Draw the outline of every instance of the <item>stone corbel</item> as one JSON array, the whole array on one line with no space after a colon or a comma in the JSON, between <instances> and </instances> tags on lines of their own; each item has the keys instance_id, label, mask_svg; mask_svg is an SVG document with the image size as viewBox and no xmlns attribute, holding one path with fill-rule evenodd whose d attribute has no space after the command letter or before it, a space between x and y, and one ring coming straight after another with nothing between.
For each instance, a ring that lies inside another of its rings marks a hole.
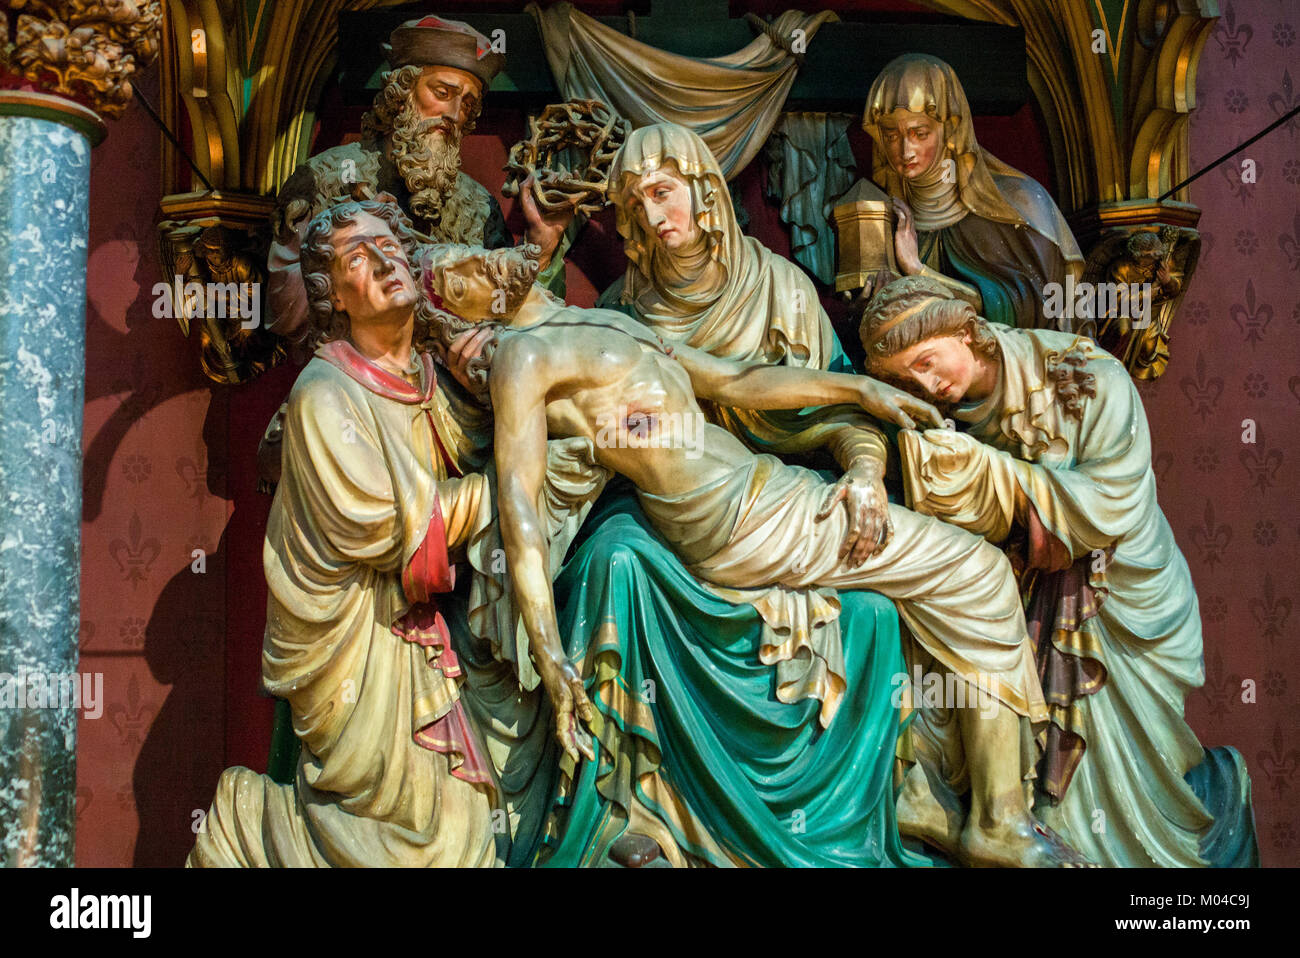
<instances>
[{"instance_id":1,"label":"stone corbel","mask_svg":"<svg viewBox=\"0 0 1300 958\"><path fill-rule=\"evenodd\" d=\"M161 203L163 219L159 224L161 256L166 272L163 279L169 290L166 305L186 336L197 325L202 369L214 381L232 385L251 380L285 358L284 341L263 328L265 268L269 239L269 217L273 202L272 198L208 192L166 196Z\"/></svg>"},{"instance_id":2,"label":"stone corbel","mask_svg":"<svg viewBox=\"0 0 1300 958\"><path fill-rule=\"evenodd\" d=\"M1095 336L1099 344L1122 360L1135 380L1152 380L1163 374L1168 363L1171 325L1199 259L1200 235L1186 220L1179 226L1167 210L1138 205L1101 210L1098 237L1089 251L1082 280L1103 293L1096 294Z\"/></svg>"}]
</instances>

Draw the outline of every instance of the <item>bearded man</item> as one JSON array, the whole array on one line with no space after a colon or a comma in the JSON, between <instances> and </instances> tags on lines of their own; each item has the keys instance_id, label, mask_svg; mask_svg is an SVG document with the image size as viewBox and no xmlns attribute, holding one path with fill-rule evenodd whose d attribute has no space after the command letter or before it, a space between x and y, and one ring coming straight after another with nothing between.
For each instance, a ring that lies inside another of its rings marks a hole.
<instances>
[{"instance_id":1,"label":"bearded man","mask_svg":"<svg viewBox=\"0 0 1300 958\"><path fill-rule=\"evenodd\" d=\"M489 191L460 170L462 138L472 130L481 110L484 90L504 65L504 55L492 51L490 41L466 23L430 16L406 22L393 31L384 49L391 70L383 76L383 87L362 122L362 140L328 149L300 165L281 188L272 220L274 235L268 263L269 329L293 340L307 331L307 304L298 262L298 249L308 224L325 208L346 199L370 199L382 192L391 194L419 232L438 242L461 242L495 248L512 244L499 204ZM571 216L543 216L532 201L531 190L521 190L527 240L541 247L543 262L550 265L541 279L550 287L563 281L562 258L554 256Z\"/></svg>"},{"instance_id":2,"label":"bearded man","mask_svg":"<svg viewBox=\"0 0 1300 958\"><path fill-rule=\"evenodd\" d=\"M489 40L464 22L429 16L406 22L393 31L383 49L392 68L362 125L363 140L331 148L303 163L281 188L272 220L274 236L268 259L269 329L296 342L309 333L308 308L299 262L299 248L309 224L324 209L349 199L372 199L383 192L396 201L419 234L439 242L462 242L494 248L512 244L499 204L489 191L460 170L460 144L480 114L484 89L504 66L504 55L491 51ZM559 248L572 215L540 213L528 188L519 194L527 224L526 240L540 248L545 271L538 279L555 292L563 292L563 249ZM440 392L446 396L467 435L483 440L469 443L481 453L457 465L462 468L478 468L488 438L486 413L455 382L465 385L461 349L471 356L479 341L468 336L447 358L451 373ZM283 406L270 423L258 451L258 471L265 489L279 481L284 411Z\"/></svg>"}]
</instances>

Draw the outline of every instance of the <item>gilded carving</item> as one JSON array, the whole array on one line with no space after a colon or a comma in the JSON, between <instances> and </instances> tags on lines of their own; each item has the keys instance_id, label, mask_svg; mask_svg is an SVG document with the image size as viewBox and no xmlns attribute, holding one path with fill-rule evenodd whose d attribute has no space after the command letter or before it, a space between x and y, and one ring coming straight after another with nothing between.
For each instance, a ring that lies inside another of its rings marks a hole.
<instances>
[{"instance_id":1,"label":"gilded carving","mask_svg":"<svg viewBox=\"0 0 1300 958\"><path fill-rule=\"evenodd\" d=\"M160 50L161 0L10 0L9 9L19 12L10 48L7 20L2 39L5 43L4 57L7 68L51 92L84 102L108 116L120 116L133 95L130 77L138 67L150 65Z\"/></svg>"},{"instance_id":2,"label":"gilded carving","mask_svg":"<svg viewBox=\"0 0 1300 958\"><path fill-rule=\"evenodd\" d=\"M176 319L184 335L190 335L192 323L198 327L201 369L216 382L233 385L250 380L282 361L286 354L284 341L263 329L262 319L266 253L269 242L265 222L247 222L247 216L215 214L201 202L189 208L163 209L174 217L159 222L160 246L168 297L164 304L165 314ZM207 207L220 206L223 198L206 197Z\"/></svg>"},{"instance_id":3,"label":"gilded carving","mask_svg":"<svg viewBox=\"0 0 1300 958\"><path fill-rule=\"evenodd\" d=\"M1106 230L1089 255L1083 281L1095 284L1108 284L1119 292L1122 301L1134 287L1145 290L1146 302L1138 304L1119 301L1096 317L1096 337L1099 343L1121 359L1134 379L1155 379L1163 374L1169 359L1169 344L1172 320L1199 258L1200 236L1193 228L1171 226L1131 226Z\"/></svg>"}]
</instances>

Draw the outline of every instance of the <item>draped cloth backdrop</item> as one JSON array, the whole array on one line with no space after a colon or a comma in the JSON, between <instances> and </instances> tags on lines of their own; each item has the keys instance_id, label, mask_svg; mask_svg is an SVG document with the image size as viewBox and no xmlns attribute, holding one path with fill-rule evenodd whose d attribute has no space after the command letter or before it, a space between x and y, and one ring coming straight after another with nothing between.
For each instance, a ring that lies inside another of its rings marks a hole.
<instances>
[{"instance_id":1,"label":"draped cloth backdrop","mask_svg":"<svg viewBox=\"0 0 1300 958\"><path fill-rule=\"evenodd\" d=\"M787 10L741 51L722 57L697 59L666 52L631 38L562 2L542 11L534 2L526 8L537 22L550 68L565 98L599 98L636 127L672 121L701 135L729 180L745 168L763 146L777 122L799 66L799 58L790 49L797 36L809 43L823 22L839 19L830 10L812 14Z\"/></svg>"}]
</instances>

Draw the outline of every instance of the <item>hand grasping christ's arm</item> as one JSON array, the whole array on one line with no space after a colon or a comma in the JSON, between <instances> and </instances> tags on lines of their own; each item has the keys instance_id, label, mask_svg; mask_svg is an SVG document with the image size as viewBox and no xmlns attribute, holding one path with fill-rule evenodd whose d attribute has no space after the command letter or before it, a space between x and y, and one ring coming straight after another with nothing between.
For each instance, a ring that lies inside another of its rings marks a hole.
<instances>
[{"instance_id":1,"label":"hand grasping christ's arm","mask_svg":"<svg viewBox=\"0 0 1300 958\"><path fill-rule=\"evenodd\" d=\"M559 636L548 561L548 548L537 504L546 474L547 450L546 393L551 382L544 357L524 343L516 342L506 355L498 355L489 384L495 420L495 450L498 479L499 518L514 597L528 635L533 662L554 705L557 737L566 753L576 762L580 752L593 760L595 755L590 736L578 725L574 712L589 724L596 717L577 670L567 659Z\"/></svg>"}]
</instances>

